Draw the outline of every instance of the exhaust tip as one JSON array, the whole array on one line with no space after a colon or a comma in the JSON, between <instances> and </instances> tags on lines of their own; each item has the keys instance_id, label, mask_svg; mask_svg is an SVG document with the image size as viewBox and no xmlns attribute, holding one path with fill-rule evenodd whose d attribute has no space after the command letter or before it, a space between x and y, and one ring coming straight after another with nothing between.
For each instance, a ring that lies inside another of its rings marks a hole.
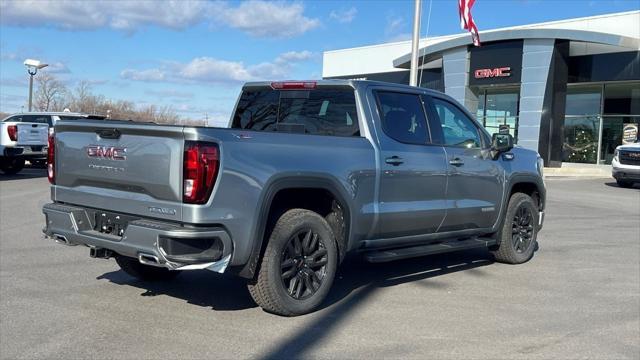
<instances>
[{"instance_id":1,"label":"exhaust tip","mask_svg":"<svg viewBox=\"0 0 640 360\"><path fill-rule=\"evenodd\" d=\"M157 256L149 254L140 253L138 256L138 259L141 264L159 267L166 267L162 264L161 264L159 259Z\"/></svg>"},{"instance_id":2,"label":"exhaust tip","mask_svg":"<svg viewBox=\"0 0 640 360\"><path fill-rule=\"evenodd\" d=\"M53 237L56 243L65 245L70 246L72 245L64 235L54 234Z\"/></svg>"}]
</instances>

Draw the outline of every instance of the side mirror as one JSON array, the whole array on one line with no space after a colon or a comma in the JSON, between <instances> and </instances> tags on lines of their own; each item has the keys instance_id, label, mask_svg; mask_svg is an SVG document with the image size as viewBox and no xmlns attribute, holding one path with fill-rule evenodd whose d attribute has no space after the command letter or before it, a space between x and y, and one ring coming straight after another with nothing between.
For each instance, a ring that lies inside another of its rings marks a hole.
<instances>
[{"instance_id":1,"label":"side mirror","mask_svg":"<svg viewBox=\"0 0 640 360\"><path fill-rule=\"evenodd\" d=\"M511 134L507 134L493 133L492 139L491 150L497 153L501 153L506 152L512 149L514 145L513 144L513 138Z\"/></svg>"}]
</instances>

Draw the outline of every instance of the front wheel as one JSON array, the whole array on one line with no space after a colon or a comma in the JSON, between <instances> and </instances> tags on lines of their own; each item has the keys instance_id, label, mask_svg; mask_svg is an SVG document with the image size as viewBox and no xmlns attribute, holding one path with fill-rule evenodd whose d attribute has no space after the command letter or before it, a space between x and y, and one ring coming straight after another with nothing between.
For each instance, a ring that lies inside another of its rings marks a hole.
<instances>
[{"instance_id":1,"label":"front wheel","mask_svg":"<svg viewBox=\"0 0 640 360\"><path fill-rule=\"evenodd\" d=\"M497 234L499 242L498 248L492 251L497 261L512 264L518 264L523 263L531 259L535 251L537 242L538 220L539 215L535 202L529 195L522 193L516 193L510 198L503 226L501 230Z\"/></svg>"},{"instance_id":2,"label":"front wheel","mask_svg":"<svg viewBox=\"0 0 640 360\"><path fill-rule=\"evenodd\" d=\"M22 158L4 158L0 160L0 171L7 175L13 175L18 173L24 168L25 164L25 160Z\"/></svg>"},{"instance_id":3,"label":"front wheel","mask_svg":"<svg viewBox=\"0 0 640 360\"><path fill-rule=\"evenodd\" d=\"M271 234L261 262L259 271L256 279L248 284L249 291L256 303L266 311L285 316L301 315L315 310L325 298L328 293L333 282L337 267L337 249L333 232L326 220L316 213L305 209L292 209L283 214L278 220Z\"/></svg>"}]
</instances>

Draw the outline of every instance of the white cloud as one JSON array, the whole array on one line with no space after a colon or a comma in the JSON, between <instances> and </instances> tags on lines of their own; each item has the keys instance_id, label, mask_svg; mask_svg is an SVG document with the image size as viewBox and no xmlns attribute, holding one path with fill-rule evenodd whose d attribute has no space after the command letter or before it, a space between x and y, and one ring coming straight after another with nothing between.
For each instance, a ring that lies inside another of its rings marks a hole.
<instances>
[{"instance_id":1,"label":"white cloud","mask_svg":"<svg viewBox=\"0 0 640 360\"><path fill-rule=\"evenodd\" d=\"M140 81L161 81L165 80L165 72L159 69L137 70L130 69L126 69L121 72L120 76L125 79Z\"/></svg>"},{"instance_id":2,"label":"white cloud","mask_svg":"<svg viewBox=\"0 0 640 360\"><path fill-rule=\"evenodd\" d=\"M394 36L404 28L406 23L403 17L393 16L388 16L386 20L385 33L388 37Z\"/></svg>"},{"instance_id":3,"label":"white cloud","mask_svg":"<svg viewBox=\"0 0 640 360\"><path fill-rule=\"evenodd\" d=\"M61 62L54 62L50 64L45 68L44 67L44 71L51 73L58 74L66 74L71 73L70 69L67 66L67 65Z\"/></svg>"},{"instance_id":4,"label":"white cloud","mask_svg":"<svg viewBox=\"0 0 640 360\"><path fill-rule=\"evenodd\" d=\"M277 63L297 62L311 59L313 57L313 53L307 50L298 52L294 51L290 51L282 54L277 57L275 61Z\"/></svg>"},{"instance_id":5,"label":"white cloud","mask_svg":"<svg viewBox=\"0 0 640 360\"><path fill-rule=\"evenodd\" d=\"M290 37L302 34L320 25L320 21L304 16L304 6L299 3L291 3L280 1L275 2L254 0L240 3L239 7L231 7L224 3L214 16L220 21L231 27L242 30L254 36L261 37Z\"/></svg>"},{"instance_id":6,"label":"white cloud","mask_svg":"<svg viewBox=\"0 0 640 360\"><path fill-rule=\"evenodd\" d=\"M384 41L396 42L410 40L412 36L412 34L406 30L410 30L409 24L404 17L392 14L388 14L386 17L386 21L384 29Z\"/></svg>"},{"instance_id":7,"label":"white cloud","mask_svg":"<svg viewBox=\"0 0 640 360\"><path fill-rule=\"evenodd\" d=\"M149 90L145 91L146 94L158 97L159 98L193 98L194 94L190 92L186 92L170 89L166 89L164 90Z\"/></svg>"},{"instance_id":8,"label":"white cloud","mask_svg":"<svg viewBox=\"0 0 640 360\"><path fill-rule=\"evenodd\" d=\"M22 0L18 1L2 0L0 4L0 22L4 25L28 27L50 27L67 30L93 30L106 27L131 33L143 27L154 26L178 30L204 23L214 27L221 24L240 30L259 37L290 37L302 34L320 25L320 20L304 16L304 6L296 2L271 2L259 0L243 2L239 4L221 1L185 0L181 1L173 0L159 2L150 0L92 1L64 0Z\"/></svg>"},{"instance_id":9,"label":"white cloud","mask_svg":"<svg viewBox=\"0 0 640 360\"><path fill-rule=\"evenodd\" d=\"M396 42L407 41L412 39L412 34L410 33L401 33L394 35L387 38L386 37L386 41L392 42Z\"/></svg>"},{"instance_id":10,"label":"white cloud","mask_svg":"<svg viewBox=\"0 0 640 360\"><path fill-rule=\"evenodd\" d=\"M221 60L209 57L200 57L194 59L182 67L177 76L183 79L208 82L233 81L245 81L252 78L247 68L240 62Z\"/></svg>"},{"instance_id":11,"label":"white cloud","mask_svg":"<svg viewBox=\"0 0 640 360\"><path fill-rule=\"evenodd\" d=\"M108 27L119 30L133 31L139 27L153 25L175 29L181 29L194 24L202 20L208 3L200 1L165 1L161 3L154 1L88 1L66 0L21 0L19 1L1 1L0 6L3 25L9 25L33 27L45 26L70 30L87 30Z\"/></svg>"},{"instance_id":12,"label":"white cloud","mask_svg":"<svg viewBox=\"0 0 640 360\"><path fill-rule=\"evenodd\" d=\"M124 79L140 81L161 81L189 83L199 82L208 83L234 83L285 78L290 75L296 64L310 59L314 56L312 52L306 50L298 52L292 51L281 54L271 62L264 62L248 66L241 62L223 60L210 57L197 57L186 63L172 62L167 62L160 67L142 70L130 69L123 70L120 75Z\"/></svg>"},{"instance_id":13,"label":"white cloud","mask_svg":"<svg viewBox=\"0 0 640 360\"><path fill-rule=\"evenodd\" d=\"M2 51L0 54L0 60L15 61L16 61L19 59L19 55L17 53L9 52Z\"/></svg>"},{"instance_id":14,"label":"white cloud","mask_svg":"<svg viewBox=\"0 0 640 360\"><path fill-rule=\"evenodd\" d=\"M351 23L354 19L357 13L357 9L354 7L349 8L351 9L345 10L340 10L336 11L336 10L331 11L329 15L330 19L336 20L337 21L341 23Z\"/></svg>"}]
</instances>

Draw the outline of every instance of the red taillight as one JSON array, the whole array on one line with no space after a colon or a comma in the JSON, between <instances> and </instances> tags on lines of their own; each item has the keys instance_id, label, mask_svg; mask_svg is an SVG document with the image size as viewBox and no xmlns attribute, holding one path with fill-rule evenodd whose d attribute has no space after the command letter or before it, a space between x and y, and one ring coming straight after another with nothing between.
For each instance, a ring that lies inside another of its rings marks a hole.
<instances>
[{"instance_id":1,"label":"red taillight","mask_svg":"<svg viewBox=\"0 0 640 360\"><path fill-rule=\"evenodd\" d=\"M276 90L307 90L316 89L318 83L314 81L286 81L284 82L272 82L271 87Z\"/></svg>"},{"instance_id":2,"label":"red taillight","mask_svg":"<svg viewBox=\"0 0 640 360\"><path fill-rule=\"evenodd\" d=\"M9 137L11 141L17 141L18 137L17 125L9 125L7 128L7 130Z\"/></svg>"},{"instance_id":3,"label":"red taillight","mask_svg":"<svg viewBox=\"0 0 640 360\"><path fill-rule=\"evenodd\" d=\"M219 150L217 145L212 143L187 141L185 144L183 176L183 201L186 203L199 204L203 204L207 202L212 191L216 180L219 164Z\"/></svg>"},{"instance_id":4,"label":"red taillight","mask_svg":"<svg viewBox=\"0 0 640 360\"><path fill-rule=\"evenodd\" d=\"M53 128L50 128L48 138L47 161L47 171L48 179L51 184L55 184L55 133Z\"/></svg>"}]
</instances>

